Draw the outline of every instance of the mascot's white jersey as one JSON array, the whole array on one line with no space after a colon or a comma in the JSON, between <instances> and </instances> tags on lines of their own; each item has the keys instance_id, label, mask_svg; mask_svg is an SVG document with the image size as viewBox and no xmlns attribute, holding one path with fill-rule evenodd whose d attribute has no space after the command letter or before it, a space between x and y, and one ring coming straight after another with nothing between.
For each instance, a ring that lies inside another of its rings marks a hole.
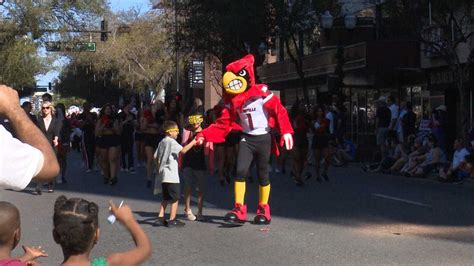
<instances>
[{"instance_id":1,"label":"mascot's white jersey","mask_svg":"<svg viewBox=\"0 0 474 266\"><path fill-rule=\"evenodd\" d=\"M264 107L264 104L273 97L272 93L265 98L259 97L253 97L246 101L242 108L239 112L240 122L244 133L252 135L262 135L267 134L270 130L268 123L268 114Z\"/></svg>"}]
</instances>

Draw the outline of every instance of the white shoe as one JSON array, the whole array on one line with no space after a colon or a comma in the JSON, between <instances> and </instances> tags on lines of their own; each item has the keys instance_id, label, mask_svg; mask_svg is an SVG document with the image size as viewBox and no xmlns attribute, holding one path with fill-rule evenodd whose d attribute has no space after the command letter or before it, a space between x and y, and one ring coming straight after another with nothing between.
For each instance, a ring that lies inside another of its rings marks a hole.
<instances>
[{"instance_id":1,"label":"white shoe","mask_svg":"<svg viewBox=\"0 0 474 266\"><path fill-rule=\"evenodd\" d=\"M281 172L278 168L275 168L275 173L277 173L277 174Z\"/></svg>"},{"instance_id":2,"label":"white shoe","mask_svg":"<svg viewBox=\"0 0 474 266\"><path fill-rule=\"evenodd\" d=\"M193 214L191 210L188 211L184 213L187 219L191 221L195 221L196 220L196 216Z\"/></svg>"}]
</instances>

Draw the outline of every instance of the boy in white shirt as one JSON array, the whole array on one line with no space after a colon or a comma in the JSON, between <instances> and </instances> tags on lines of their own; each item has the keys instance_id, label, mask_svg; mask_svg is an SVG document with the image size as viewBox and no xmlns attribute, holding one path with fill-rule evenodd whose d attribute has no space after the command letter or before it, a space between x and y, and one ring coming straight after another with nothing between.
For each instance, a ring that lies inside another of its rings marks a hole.
<instances>
[{"instance_id":1,"label":"boy in white shirt","mask_svg":"<svg viewBox=\"0 0 474 266\"><path fill-rule=\"evenodd\" d=\"M179 133L178 125L173 121L165 121L163 124L163 129L167 136L160 142L155 152L154 157L157 162L157 176L155 182L155 195L160 193L162 190L163 196L163 200L161 204L157 222L168 227L181 227L186 224L176 218L178 203L180 196L180 184L178 162L179 154L184 154L196 144L196 140L194 139L183 148L176 140ZM164 216L166 208L169 203L171 205L169 221L165 221Z\"/></svg>"}]
</instances>

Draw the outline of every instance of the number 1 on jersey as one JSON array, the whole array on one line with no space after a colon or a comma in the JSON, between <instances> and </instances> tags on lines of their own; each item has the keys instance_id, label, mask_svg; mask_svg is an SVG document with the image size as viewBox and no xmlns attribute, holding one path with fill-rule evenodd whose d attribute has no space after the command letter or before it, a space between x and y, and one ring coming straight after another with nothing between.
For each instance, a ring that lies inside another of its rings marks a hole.
<instances>
[{"instance_id":1,"label":"number 1 on jersey","mask_svg":"<svg viewBox=\"0 0 474 266\"><path fill-rule=\"evenodd\" d=\"M246 115L248 119L248 123L250 130L254 130L254 127L251 114L249 113L246 114Z\"/></svg>"}]
</instances>

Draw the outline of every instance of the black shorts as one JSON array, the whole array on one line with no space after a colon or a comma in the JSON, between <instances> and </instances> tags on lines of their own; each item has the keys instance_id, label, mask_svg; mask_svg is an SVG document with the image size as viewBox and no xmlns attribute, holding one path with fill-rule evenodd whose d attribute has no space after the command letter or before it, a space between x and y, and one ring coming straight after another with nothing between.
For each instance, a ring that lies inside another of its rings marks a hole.
<instances>
[{"instance_id":1,"label":"black shorts","mask_svg":"<svg viewBox=\"0 0 474 266\"><path fill-rule=\"evenodd\" d=\"M135 141L140 141L138 142L143 141L144 141L144 133L140 132L135 132Z\"/></svg>"},{"instance_id":2,"label":"black shorts","mask_svg":"<svg viewBox=\"0 0 474 266\"><path fill-rule=\"evenodd\" d=\"M166 201L174 201L179 200L180 196L180 184L178 183L162 183L163 200Z\"/></svg>"},{"instance_id":3,"label":"black shorts","mask_svg":"<svg viewBox=\"0 0 474 266\"><path fill-rule=\"evenodd\" d=\"M152 147L153 150L156 150L160 141L164 138L164 135L160 134L154 134L144 133L144 141L145 147Z\"/></svg>"},{"instance_id":4,"label":"black shorts","mask_svg":"<svg viewBox=\"0 0 474 266\"><path fill-rule=\"evenodd\" d=\"M239 144L239 143L241 139L241 132L236 130L232 130L226 137L225 142L225 147L233 147Z\"/></svg>"},{"instance_id":5,"label":"black shorts","mask_svg":"<svg viewBox=\"0 0 474 266\"><path fill-rule=\"evenodd\" d=\"M117 147L121 145L121 140L119 135L103 135L96 138L96 145L100 148L106 149L107 148L113 147Z\"/></svg>"}]
</instances>

